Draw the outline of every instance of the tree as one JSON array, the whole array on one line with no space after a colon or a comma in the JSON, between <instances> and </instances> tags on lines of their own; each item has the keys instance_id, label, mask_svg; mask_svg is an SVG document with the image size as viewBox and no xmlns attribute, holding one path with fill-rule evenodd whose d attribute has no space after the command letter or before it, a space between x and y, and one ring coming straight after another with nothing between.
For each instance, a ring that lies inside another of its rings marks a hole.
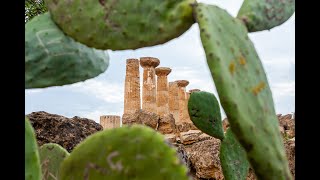
<instances>
[{"instance_id":1,"label":"tree","mask_svg":"<svg viewBox=\"0 0 320 180\"><path fill-rule=\"evenodd\" d=\"M43 0L25 0L25 23L27 22L34 17L45 12L47 12L47 8Z\"/></svg>"}]
</instances>

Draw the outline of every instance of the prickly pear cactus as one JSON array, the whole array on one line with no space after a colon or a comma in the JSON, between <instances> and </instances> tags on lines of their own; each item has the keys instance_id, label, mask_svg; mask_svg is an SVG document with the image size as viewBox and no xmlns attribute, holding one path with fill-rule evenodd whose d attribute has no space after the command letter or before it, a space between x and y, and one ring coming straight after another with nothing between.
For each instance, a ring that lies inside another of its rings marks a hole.
<instances>
[{"instance_id":1,"label":"prickly pear cactus","mask_svg":"<svg viewBox=\"0 0 320 180\"><path fill-rule=\"evenodd\" d=\"M43 145L39 148L40 159L41 163L41 168L42 172L43 180L57 180L59 176L59 169L62 162L69 154L63 147L58 144L52 143L48 143Z\"/></svg>"},{"instance_id":2,"label":"prickly pear cactus","mask_svg":"<svg viewBox=\"0 0 320 180\"><path fill-rule=\"evenodd\" d=\"M202 91L198 92L195 92L191 93L188 103L188 110L190 118L196 127L198 128L205 133L216 138L219 138L221 141L224 137L224 134L222 126L221 116L219 104L214 94L208 92Z\"/></svg>"},{"instance_id":3,"label":"prickly pear cactus","mask_svg":"<svg viewBox=\"0 0 320 180\"><path fill-rule=\"evenodd\" d=\"M179 36L187 30L194 22L192 15L192 9L191 4L196 0L180 0L176 1L168 0L141 0L137 1L131 0L88 0L84 1L80 0L58 0L44 0L47 6L52 15L53 19L64 32L76 40L90 47L94 47L100 49L110 49L114 50L133 49L161 44Z\"/></svg>"},{"instance_id":4,"label":"prickly pear cactus","mask_svg":"<svg viewBox=\"0 0 320 180\"><path fill-rule=\"evenodd\" d=\"M41 180L41 172L40 161L37 143L35 135L34 130L28 118L26 116L25 118L25 180Z\"/></svg>"},{"instance_id":5,"label":"prickly pear cactus","mask_svg":"<svg viewBox=\"0 0 320 180\"><path fill-rule=\"evenodd\" d=\"M103 51L90 48L73 40L73 39L65 35L55 24L51 19L49 12L37 16L25 24L25 88L42 88L52 86L57 86L74 83L95 77L106 70L109 64L109 56Z\"/></svg>"},{"instance_id":6,"label":"prickly pear cactus","mask_svg":"<svg viewBox=\"0 0 320 180\"><path fill-rule=\"evenodd\" d=\"M246 152L233 134L230 128L228 128L226 132L224 140L221 142L220 151L220 160L225 180L246 180L247 175L249 170L249 163L246 156Z\"/></svg>"},{"instance_id":7,"label":"prickly pear cactus","mask_svg":"<svg viewBox=\"0 0 320 180\"><path fill-rule=\"evenodd\" d=\"M237 17L243 21L247 27L249 32L253 32L257 31L268 30L272 28L282 24L290 18L293 14L295 10L295 0L244 0L244 1L238 13Z\"/></svg>"},{"instance_id":8,"label":"prickly pear cactus","mask_svg":"<svg viewBox=\"0 0 320 180\"><path fill-rule=\"evenodd\" d=\"M277 118L275 112L271 91L261 62L256 52L253 44L248 37L246 28L240 20L234 18L225 11L216 6L203 4L199 3L195 8L195 16L200 28L200 34L203 46L205 51L208 64L219 95L221 104L225 111L229 121L231 129L246 151L248 159L258 178L259 179L275 180L292 179L289 169L282 138L279 131Z\"/></svg>"},{"instance_id":9,"label":"prickly pear cactus","mask_svg":"<svg viewBox=\"0 0 320 180\"><path fill-rule=\"evenodd\" d=\"M70 155L64 160L60 169L60 180L80 179L95 180L110 179L133 180L164 180L187 180L187 168L180 163L175 150L167 145L164 139L163 135L146 126L140 125L134 125L130 127L126 126L118 128L98 132L92 135L76 146Z\"/></svg>"}]
</instances>

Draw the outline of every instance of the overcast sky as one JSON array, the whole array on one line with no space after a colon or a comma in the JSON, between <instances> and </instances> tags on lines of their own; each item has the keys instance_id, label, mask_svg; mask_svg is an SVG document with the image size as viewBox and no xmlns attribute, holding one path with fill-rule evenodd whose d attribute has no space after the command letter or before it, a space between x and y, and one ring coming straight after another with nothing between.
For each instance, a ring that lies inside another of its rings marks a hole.
<instances>
[{"instance_id":1,"label":"overcast sky","mask_svg":"<svg viewBox=\"0 0 320 180\"><path fill-rule=\"evenodd\" d=\"M213 93L218 96L207 65L204 51L201 43L198 25L194 24L189 30L179 37L164 44L135 50L115 51L108 51L110 58L110 64L107 71L92 79L70 85L38 89L25 90L25 114L37 111L44 111L69 117L78 116L92 119L98 122L101 115L118 115L122 116L123 112L124 84L126 64L126 59L131 58L138 58L148 56L160 58L160 65L157 67L170 67L172 70L168 77L168 81L183 80L187 80L191 83L187 86L187 90L196 88ZM276 27L269 31L263 31L249 34L250 38L253 42L265 69L270 84L275 105L276 113L288 114L295 111L295 19L294 14L289 20L280 26ZM235 16L240 8L243 0L230 0L226 1L216 0L200 0L197 2L203 2L217 5L227 10L231 15ZM140 76L142 79L142 68L140 68ZM223 112L222 118L226 117Z\"/></svg>"}]
</instances>

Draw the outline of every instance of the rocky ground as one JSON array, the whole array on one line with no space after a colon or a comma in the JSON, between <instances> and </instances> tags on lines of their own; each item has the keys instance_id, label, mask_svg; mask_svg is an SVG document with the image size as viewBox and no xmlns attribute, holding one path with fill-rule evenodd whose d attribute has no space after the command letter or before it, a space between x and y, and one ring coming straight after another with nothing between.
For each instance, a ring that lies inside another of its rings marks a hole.
<instances>
[{"instance_id":1,"label":"rocky ground","mask_svg":"<svg viewBox=\"0 0 320 180\"><path fill-rule=\"evenodd\" d=\"M224 179L219 158L220 140L207 135L196 128L193 124L187 123L174 124L174 118L170 115L166 115L161 117L153 113L152 113L141 110L131 114L124 114L122 120L123 124L129 125L134 124L144 124L162 133L169 144L177 149L177 152L181 159L188 167L190 171L189 174L196 180L220 180ZM38 112L34 112L27 115L29 118L35 130L37 139L39 146L48 142L58 143L70 152L71 152L74 147L88 136L103 129L101 125L90 119L82 118L76 116L72 118L67 118L63 116L52 114L42 111ZM291 114L283 115L279 114L278 117L280 126L279 129L284 138L284 142L291 172L295 177L295 120L291 118ZM256 179L252 170L251 169L246 180L252 180ZM228 120L226 118L223 122L223 127L225 131L229 126Z\"/></svg>"},{"instance_id":2,"label":"rocky ground","mask_svg":"<svg viewBox=\"0 0 320 180\"><path fill-rule=\"evenodd\" d=\"M35 112L27 115L31 122L31 123L35 130L37 140L39 146L46 143L56 143L60 145L65 148L70 153L74 147L88 136L94 133L103 129L101 125L90 119L82 118L76 116L72 118L68 118L63 116L48 113L43 111Z\"/></svg>"}]
</instances>

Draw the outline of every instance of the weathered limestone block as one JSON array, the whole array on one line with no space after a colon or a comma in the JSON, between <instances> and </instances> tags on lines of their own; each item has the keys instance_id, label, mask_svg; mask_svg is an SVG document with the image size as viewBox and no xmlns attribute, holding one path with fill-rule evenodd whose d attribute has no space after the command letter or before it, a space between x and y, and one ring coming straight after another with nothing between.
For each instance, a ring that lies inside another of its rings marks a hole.
<instances>
[{"instance_id":1,"label":"weathered limestone block","mask_svg":"<svg viewBox=\"0 0 320 180\"><path fill-rule=\"evenodd\" d=\"M122 119L122 124L125 125L142 124L150 127L154 129L156 129L157 128L160 117L155 113L142 110L138 110L134 112L136 113L127 114L123 114Z\"/></svg>"},{"instance_id":2,"label":"weathered limestone block","mask_svg":"<svg viewBox=\"0 0 320 180\"><path fill-rule=\"evenodd\" d=\"M155 69L160 63L159 59L151 57L141 57L140 60L140 64L143 69L143 79L142 98L142 109L146 111L157 113L156 94L156 86Z\"/></svg>"},{"instance_id":3,"label":"weathered limestone block","mask_svg":"<svg viewBox=\"0 0 320 180\"><path fill-rule=\"evenodd\" d=\"M191 123L183 122L179 122L177 123L176 124L176 128L178 132L186 132L190 130L191 128Z\"/></svg>"},{"instance_id":4,"label":"weathered limestone block","mask_svg":"<svg viewBox=\"0 0 320 180\"><path fill-rule=\"evenodd\" d=\"M215 138L210 139L202 141L192 144L190 149L187 149L187 156L189 157L191 164L194 168L196 172L196 176L199 178L207 179L211 179L212 178L218 180L222 180L223 178L223 174L222 170L219 156L220 144L220 140Z\"/></svg>"},{"instance_id":5,"label":"weathered limestone block","mask_svg":"<svg viewBox=\"0 0 320 180\"><path fill-rule=\"evenodd\" d=\"M200 135L203 133L199 130L190 130L186 132L182 132L181 131L180 136L181 143L185 145L192 144L199 141L200 139Z\"/></svg>"},{"instance_id":6,"label":"weathered limestone block","mask_svg":"<svg viewBox=\"0 0 320 180\"><path fill-rule=\"evenodd\" d=\"M213 137L207 134L203 133L199 136L199 141L205 141L203 140L213 139Z\"/></svg>"},{"instance_id":7,"label":"weathered limestone block","mask_svg":"<svg viewBox=\"0 0 320 180\"><path fill-rule=\"evenodd\" d=\"M124 114L130 113L134 113L136 110L140 110L141 109L140 96L140 83L139 64L139 60L137 59L127 59L126 64L126 73L125 80L124 99Z\"/></svg>"},{"instance_id":8,"label":"weathered limestone block","mask_svg":"<svg viewBox=\"0 0 320 180\"><path fill-rule=\"evenodd\" d=\"M163 134L167 134L174 133L176 132L175 121L172 114L166 114L162 116L160 116L160 118L157 131L158 131Z\"/></svg>"},{"instance_id":9,"label":"weathered limestone block","mask_svg":"<svg viewBox=\"0 0 320 180\"><path fill-rule=\"evenodd\" d=\"M170 74L171 70L170 68L166 67L159 67L155 69L155 72L157 76L157 95L156 99L157 103L157 113L161 116L169 113L169 88L167 76Z\"/></svg>"},{"instance_id":10,"label":"weathered limestone block","mask_svg":"<svg viewBox=\"0 0 320 180\"><path fill-rule=\"evenodd\" d=\"M164 134L165 140L170 143L175 143L176 142L176 138L175 134Z\"/></svg>"},{"instance_id":11,"label":"weathered limestone block","mask_svg":"<svg viewBox=\"0 0 320 180\"><path fill-rule=\"evenodd\" d=\"M169 110L170 112L173 116L175 120L175 123L179 122L179 103L178 90L178 86L176 82L169 82Z\"/></svg>"},{"instance_id":12,"label":"weathered limestone block","mask_svg":"<svg viewBox=\"0 0 320 180\"><path fill-rule=\"evenodd\" d=\"M103 129L107 129L116 128L120 127L120 116L112 115L107 115L103 116L100 116L100 124L102 125Z\"/></svg>"}]
</instances>

